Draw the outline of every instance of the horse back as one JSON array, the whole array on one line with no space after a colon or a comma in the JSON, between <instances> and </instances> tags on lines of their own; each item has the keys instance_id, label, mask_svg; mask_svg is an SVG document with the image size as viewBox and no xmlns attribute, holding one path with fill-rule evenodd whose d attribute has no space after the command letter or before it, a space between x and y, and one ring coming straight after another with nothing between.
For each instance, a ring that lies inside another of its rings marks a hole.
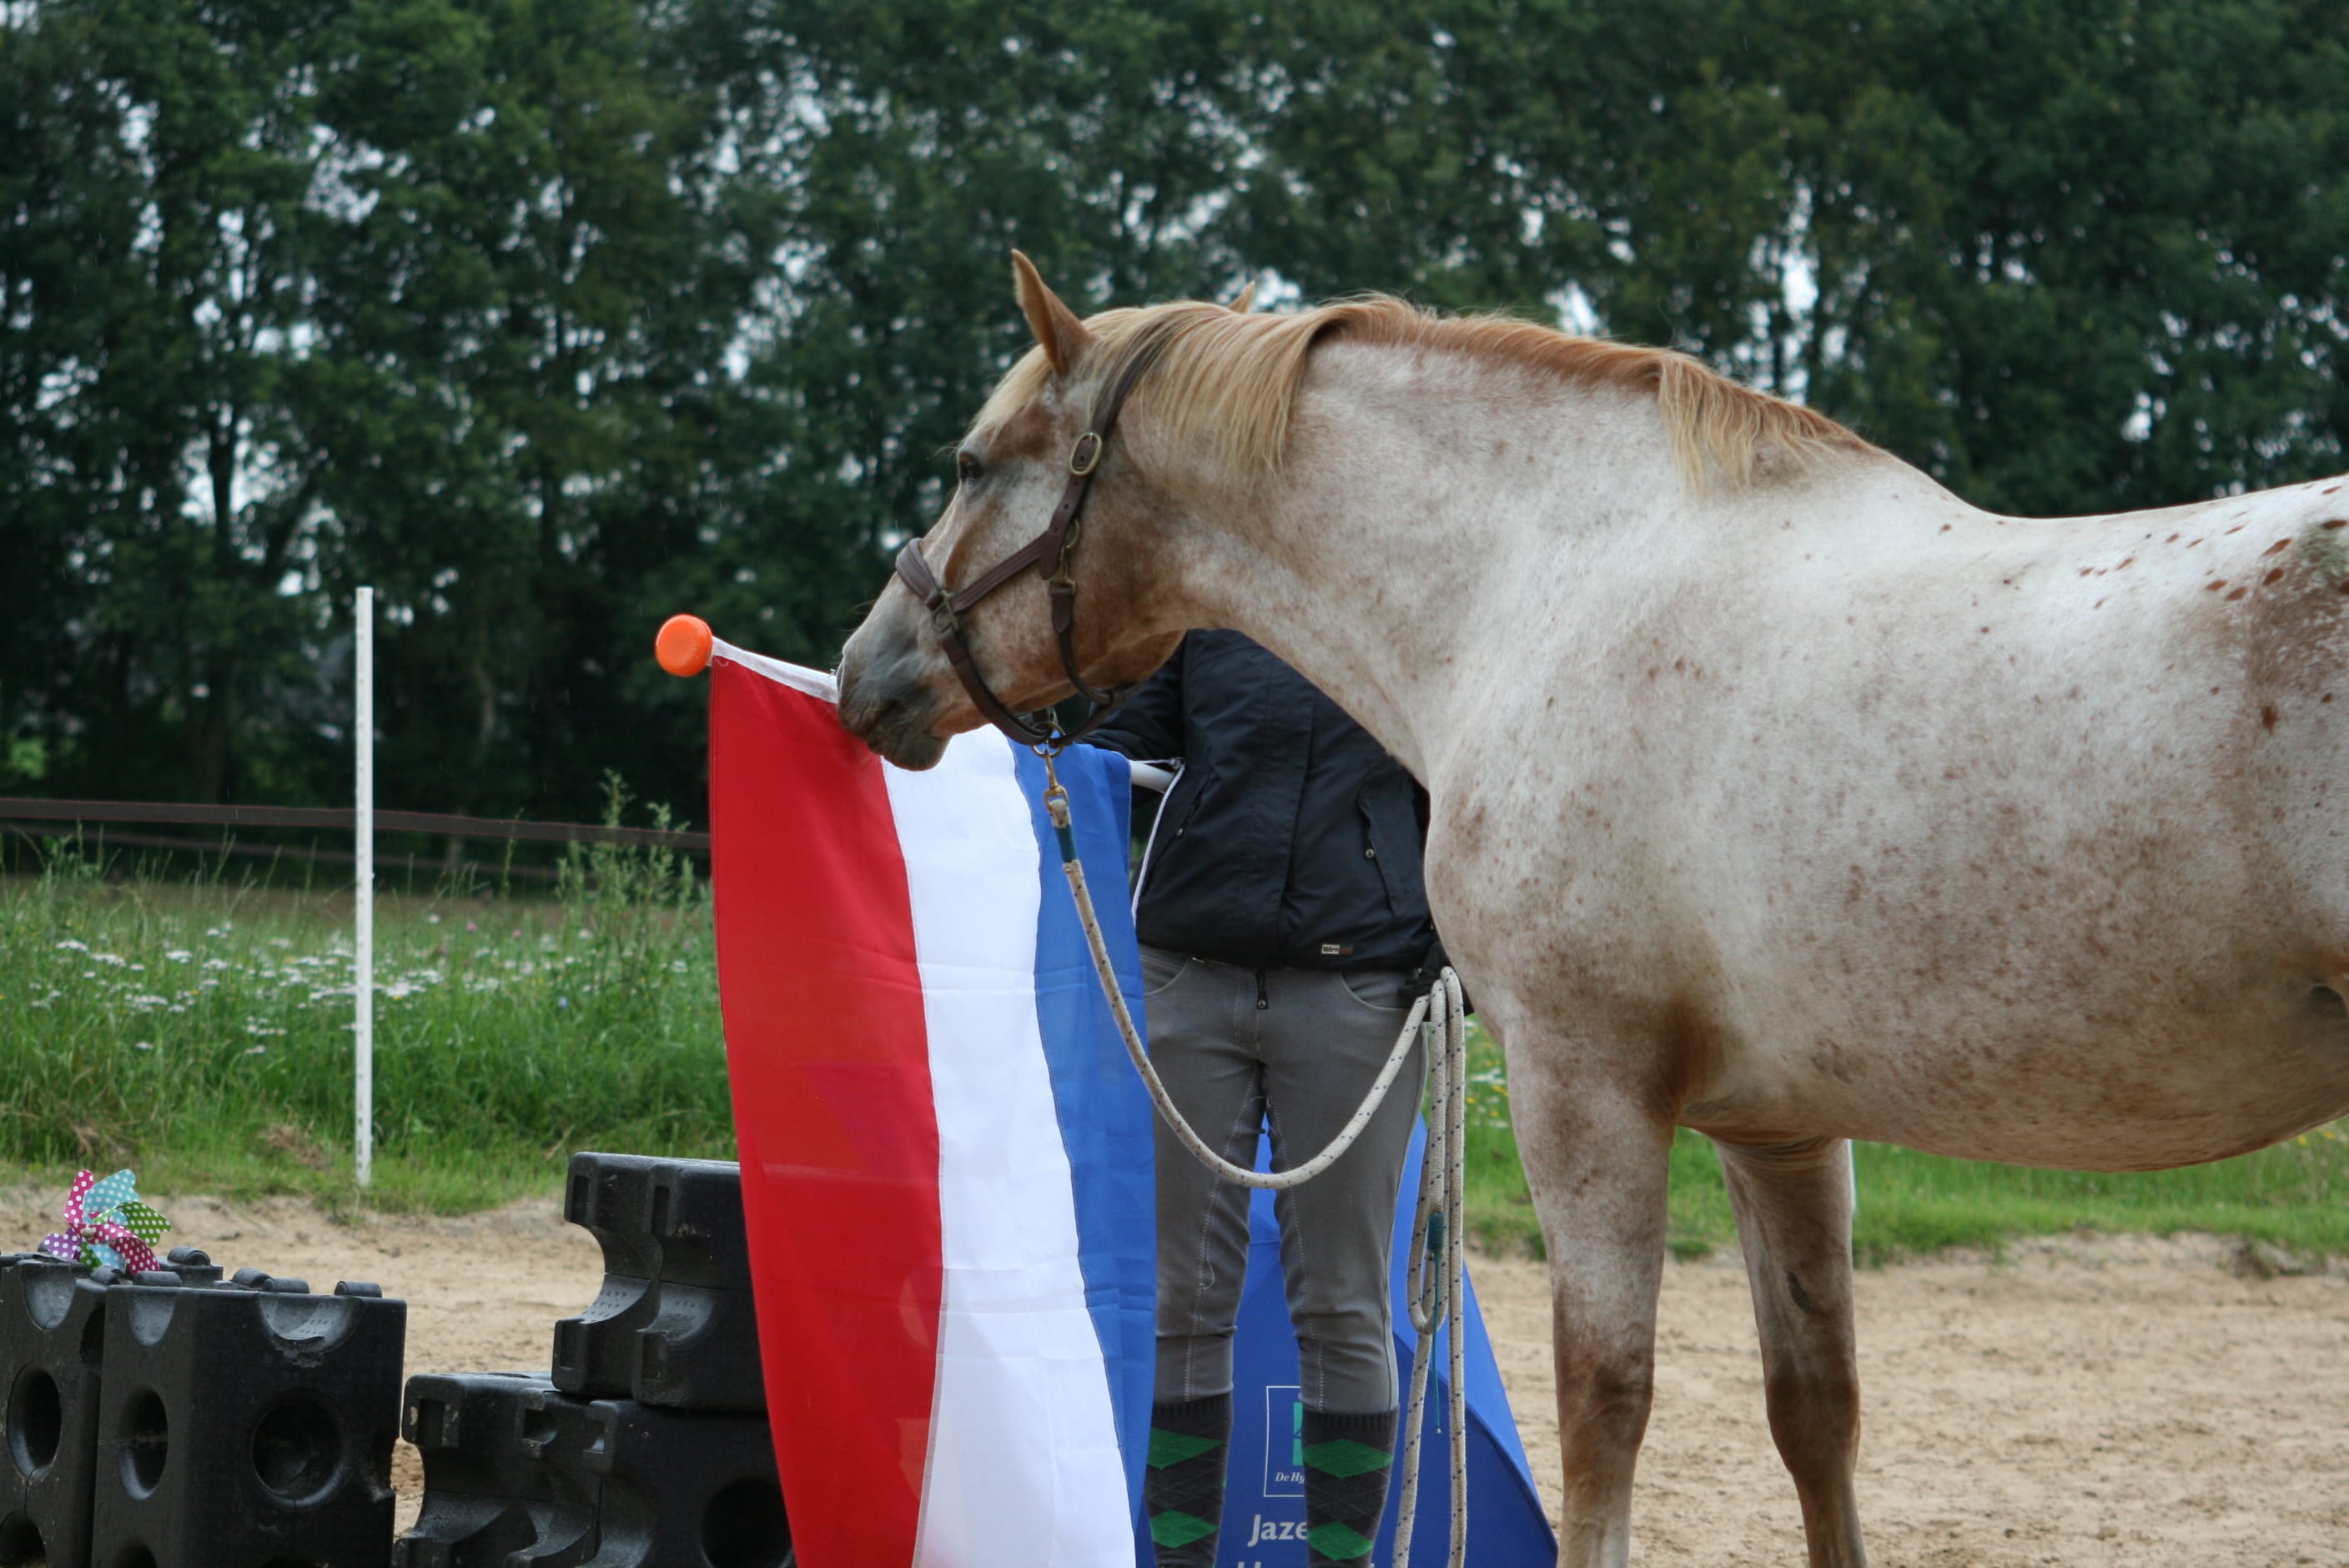
<instances>
[{"instance_id":1,"label":"horse back","mask_svg":"<svg viewBox=\"0 0 2349 1568\"><path fill-rule=\"evenodd\" d=\"M2027 521L1974 512L1916 476L1835 492L1811 510L1774 495L1728 524L1619 563L1547 650L1541 689L1495 706L1495 737L1544 736L1503 779L1446 789L1438 828L1488 886L1492 921L1528 970L1526 1005L1626 1032L1675 1058L1657 1073L1686 1122L1737 1138L1843 1133L1984 1157L2112 1168L2185 1163L2261 1145L2349 1109L2349 493L2335 480L2154 513Z\"/></svg>"}]
</instances>

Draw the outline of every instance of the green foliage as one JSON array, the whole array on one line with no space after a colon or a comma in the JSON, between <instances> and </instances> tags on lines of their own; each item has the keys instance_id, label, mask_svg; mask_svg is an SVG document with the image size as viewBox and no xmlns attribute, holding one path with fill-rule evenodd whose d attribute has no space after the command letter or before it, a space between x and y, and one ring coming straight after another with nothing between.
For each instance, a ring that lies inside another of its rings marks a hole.
<instances>
[{"instance_id":1,"label":"green foliage","mask_svg":"<svg viewBox=\"0 0 2349 1568\"><path fill-rule=\"evenodd\" d=\"M2051 1171L1942 1158L1887 1145L1862 1144L1856 1152L1859 1203L1854 1216L1854 1253L1862 1264L1875 1264L1953 1247L1995 1249L2016 1238L2082 1231L2157 1233L2205 1233L2269 1243L2310 1258L2349 1255L2349 1218L2337 1199L2349 1179L2349 1123L2336 1123L2270 1150L2218 1163L2164 1172L2113 1174ZM1488 1120L1470 1127L1470 1233L1486 1249L1543 1255L1543 1244L1511 1129ZM1735 1228L1714 1145L1696 1132L1681 1130L1671 1152L1668 1245L1678 1258L1698 1258L1735 1243Z\"/></svg>"},{"instance_id":2,"label":"green foliage","mask_svg":"<svg viewBox=\"0 0 2349 1568\"><path fill-rule=\"evenodd\" d=\"M151 1186L339 1191L350 1185L352 962L347 903L229 885L119 881L69 849L39 878L0 883L0 1161L69 1174L77 1162L133 1163ZM599 848L572 862L560 900L540 903L463 894L387 905L378 920L376 1052L378 1199L469 1208L557 1178L569 1151L586 1146L724 1158L732 1140L707 891L663 851Z\"/></svg>"},{"instance_id":3,"label":"green foliage","mask_svg":"<svg viewBox=\"0 0 2349 1568\"><path fill-rule=\"evenodd\" d=\"M76 1167L132 1165L153 1191L299 1191L351 1202L351 959L347 901L212 882L172 883L131 877L66 846L39 878L0 880L0 1167L62 1188ZM725 1159L733 1148L708 892L676 856L656 850L602 845L573 852L555 900L530 901L454 887L437 898L387 902L378 915L376 1203L462 1212L550 1186L580 1147ZM2184 1171L2135 1176L2060 1172L1952 1161L1878 1145L1861 1147L1855 1248L1863 1262L2079 1228L2237 1234L2310 1253L2348 1253L2349 1123L2248 1157ZM1481 1247L1540 1253L1540 1234L1519 1160L1501 1053L1481 1028L1472 1028L1466 1168L1471 1236ZM1712 1143L1682 1130L1671 1150L1670 1245L1678 1256L1700 1256L1733 1240L1733 1225ZM627 802L607 780L608 820Z\"/></svg>"},{"instance_id":4,"label":"green foliage","mask_svg":"<svg viewBox=\"0 0 2349 1568\"><path fill-rule=\"evenodd\" d=\"M628 727L605 663L638 642L644 582L750 508L776 438L726 372L784 238L771 153L781 100L762 90L725 8L396 0L194 6L65 0L8 12L0 88L17 121L0 153L0 282L16 321L0 365L16 461L0 473L0 525L22 614L5 665L10 727L35 727L57 750L47 785L63 791L290 799L341 792L336 725L347 712L348 589L363 581L383 590L382 769L392 789L460 810L514 810L543 792L585 810L605 731ZM690 735L683 717L647 749Z\"/></svg>"},{"instance_id":5,"label":"green foliage","mask_svg":"<svg viewBox=\"0 0 2349 1568\"><path fill-rule=\"evenodd\" d=\"M1069 5L958 0L19 0L0 23L0 748L13 789L298 801L342 797L350 587L380 587L382 779L396 804L584 815L606 768L673 801L699 796L698 696L641 657L660 615L687 606L780 655L828 664L896 540L936 513L948 443L1024 340L1002 261L1018 243L1082 307L1225 290L1257 275L1278 299L1383 286L1446 306L1507 308L1685 347L1768 389L1809 398L1985 506L2055 512L2162 504L2337 469L2349 404L2339 373L2349 263L2349 10L2311 0L1408 0L1248 9L1218 0Z\"/></svg>"}]
</instances>

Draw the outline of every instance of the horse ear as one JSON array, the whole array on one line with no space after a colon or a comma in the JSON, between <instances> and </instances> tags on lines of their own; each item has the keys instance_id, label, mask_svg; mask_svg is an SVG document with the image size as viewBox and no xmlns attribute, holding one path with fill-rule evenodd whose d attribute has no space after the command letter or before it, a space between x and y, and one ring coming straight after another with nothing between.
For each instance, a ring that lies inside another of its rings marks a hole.
<instances>
[{"instance_id":1,"label":"horse ear","mask_svg":"<svg viewBox=\"0 0 2349 1568\"><path fill-rule=\"evenodd\" d=\"M1251 311L1257 289L1257 282L1252 277L1243 287L1236 297L1228 304L1227 308L1236 314L1245 315Z\"/></svg>"},{"instance_id":2,"label":"horse ear","mask_svg":"<svg viewBox=\"0 0 2349 1568\"><path fill-rule=\"evenodd\" d=\"M1022 253L1014 249L1012 258L1017 293L1024 314L1054 373L1066 375L1091 339L1081 320L1045 284L1031 261Z\"/></svg>"}]
</instances>

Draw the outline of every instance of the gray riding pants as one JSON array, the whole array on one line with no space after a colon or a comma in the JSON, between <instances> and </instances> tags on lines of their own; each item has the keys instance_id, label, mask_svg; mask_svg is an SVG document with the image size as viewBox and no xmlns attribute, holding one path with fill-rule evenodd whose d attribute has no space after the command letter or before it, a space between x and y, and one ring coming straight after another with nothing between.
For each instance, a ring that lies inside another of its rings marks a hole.
<instances>
[{"instance_id":1,"label":"gray riding pants","mask_svg":"<svg viewBox=\"0 0 2349 1568\"><path fill-rule=\"evenodd\" d=\"M1402 974L1245 969L1143 948L1150 1054L1175 1104L1205 1141L1236 1165L1254 1162L1260 1130L1269 1128L1276 1169L1309 1161L1350 1121L1395 1042L1413 1000ZM1402 1075L1356 1143L1319 1177L1275 1195L1288 1309L1299 1348L1302 1402L1316 1410L1361 1414L1395 1408L1398 1392L1388 1290L1392 1237L1401 1172L1421 1098L1424 1056L1416 1044ZM1160 1122L1156 1127L1158 1245L1155 1399L1165 1402L1211 1397L1231 1390L1233 1338L1248 1251L1249 1191L1212 1176Z\"/></svg>"}]
</instances>

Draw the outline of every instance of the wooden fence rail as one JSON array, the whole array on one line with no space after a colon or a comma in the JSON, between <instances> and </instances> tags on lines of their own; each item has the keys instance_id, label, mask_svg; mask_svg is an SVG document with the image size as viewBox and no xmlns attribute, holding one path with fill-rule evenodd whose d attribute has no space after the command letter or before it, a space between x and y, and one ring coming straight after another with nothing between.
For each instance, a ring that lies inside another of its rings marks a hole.
<instances>
[{"instance_id":1,"label":"wooden fence rail","mask_svg":"<svg viewBox=\"0 0 2349 1568\"><path fill-rule=\"evenodd\" d=\"M0 797L0 824L16 821L46 821L297 828L349 832L355 824L353 810L58 799ZM377 831L493 840L627 844L707 853L710 842L708 833L510 819L488 819L441 813L377 810L374 815Z\"/></svg>"}]
</instances>

